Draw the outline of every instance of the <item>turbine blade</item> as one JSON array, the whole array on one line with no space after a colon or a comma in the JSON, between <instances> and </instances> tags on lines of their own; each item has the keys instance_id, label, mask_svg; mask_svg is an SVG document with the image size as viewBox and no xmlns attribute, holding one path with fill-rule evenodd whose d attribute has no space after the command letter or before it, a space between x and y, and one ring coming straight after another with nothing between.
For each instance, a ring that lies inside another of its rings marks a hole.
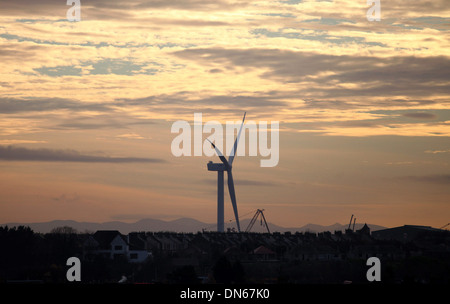
<instances>
[{"instance_id":1,"label":"turbine blade","mask_svg":"<svg viewBox=\"0 0 450 304\"><path fill-rule=\"evenodd\" d=\"M234 183L231 170L229 170L227 171L228 179L228 184L229 192L232 204L235 217L237 225L238 231L239 233L240 231L240 226L238 212L236 200L235 190L234 187Z\"/></svg>"},{"instance_id":2,"label":"turbine blade","mask_svg":"<svg viewBox=\"0 0 450 304\"><path fill-rule=\"evenodd\" d=\"M241 126L236 139L228 161L230 166L231 166L235 157L235 155L237 152L237 147L238 143L241 133L243 126L245 120L246 112L244 112L244 116L242 121Z\"/></svg>"},{"instance_id":3,"label":"turbine blade","mask_svg":"<svg viewBox=\"0 0 450 304\"><path fill-rule=\"evenodd\" d=\"M211 144L215 150L219 157L222 162L223 162L227 169L231 166L229 164L228 162L224 156L221 152L215 145L216 144L212 143L209 139L207 139Z\"/></svg>"}]
</instances>

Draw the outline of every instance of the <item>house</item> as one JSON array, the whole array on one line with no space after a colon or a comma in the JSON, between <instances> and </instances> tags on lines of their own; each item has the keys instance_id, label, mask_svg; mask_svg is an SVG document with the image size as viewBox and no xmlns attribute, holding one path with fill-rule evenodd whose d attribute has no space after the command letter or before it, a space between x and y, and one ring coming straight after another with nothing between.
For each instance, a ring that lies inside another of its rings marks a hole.
<instances>
[{"instance_id":1,"label":"house","mask_svg":"<svg viewBox=\"0 0 450 304\"><path fill-rule=\"evenodd\" d=\"M268 248L262 245L251 251L250 255L256 260L261 261L267 261L272 260L273 262L276 258L276 253L271 250Z\"/></svg>"},{"instance_id":2,"label":"house","mask_svg":"<svg viewBox=\"0 0 450 304\"><path fill-rule=\"evenodd\" d=\"M145 237L145 233L132 232L127 235L128 251L127 256L129 262L135 263L139 263L143 262L152 255L150 250L148 250L146 241Z\"/></svg>"},{"instance_id":3,"label":"house","mask_svg":"<svg viewBox=\"0 0 450 304\"><path fill-rule=\"evenodd\" d=\"M147 235L147 239L146 239L148 246L154 250L158 250L165 253L172 254L179 251L186 249L188 246L188 242L186 242L177 238L177 234L169 233L153 233Z\"/></svg>"},{"instance_id":4,"label":"house","mask_svg":"<svg viewBox=\"0 0 450 304\"><path fill-rule=\"evenodd\" d=\"M126 257L128 245L124 236L120 234L120 232L116 230L102 230L96 232L91 236L84 242L84 248L87 248L89 251L89 255L99 255L111 259L116 259L120 257Z\"/></svg>"},{"instance_id":5,"label":"house","mask_svg":"<svg viewBox=\"0 0 450 304\"><path fill-rule=\"evenodd\" d=\"M144 262L151 254L146 250L144 241L136 234L131 233L127 236L122 235L118 230L101 230L96 232L85 240L83 244L83 257L86 259L92 259L96 256L101 256L110 259L118 259L123 258L131 262Z\"/></svg>"},{"instance_id":6,"label":"house","mask_svg":"<svg viewBox=\"0 0 450 304\"><path fill-rule=\"evenodd\" d=\"M227 248L223 251L224 256L225 256L230 260L243 260L247 259L247 254L238 247L236 246L232 246Z\"/></svg>"}]
</instances>

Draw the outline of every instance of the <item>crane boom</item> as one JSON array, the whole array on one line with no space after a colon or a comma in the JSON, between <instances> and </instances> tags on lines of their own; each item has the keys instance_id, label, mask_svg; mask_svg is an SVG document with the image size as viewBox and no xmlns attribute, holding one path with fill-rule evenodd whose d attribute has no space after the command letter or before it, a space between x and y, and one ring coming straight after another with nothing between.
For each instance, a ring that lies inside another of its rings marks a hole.
<instances>
[{"instance_id":1,"label":"crane boom","mask_svg":"<svg viewBox=\"0 0 450 304\"><path fill-rule=\"evenodd\" d=\"M350 230L351 225L352 221L354 215L352 213L351 218L348 226L348 230Z\"/></svg>"},{"instance_id":2,"label":"crane boom","mask_svg":"<svg viewBox=\"0 0 450 304\"><path fill-rule=\"evenodd\" d=\"M439 229L443 229L450 225L450 223L447 223L447 224L439 228Z\"/></svg>"},{"instance_id":3,"label":"crane boom","mask_svg":"<svg viewBox=\"0 0 450 304\"><path fill-rule=\"evenodd\" d=\"M246 229L245 232L249 232L253 226L256 221L257 218L259 214L259 208L256 213L254 215Z\"/></svg>"},{"instance_id":4,"label":"crane boom","mask_svg":"<svg viewBox=\"0 0 450 304\"><path fill-rule=\"evenodd\" d=\"M267 222L263 213L263 211L262 209L260 213L262 218L263 219L267 230L270 235L270 232Z\"/></svg>"},{"instance_id":5,"label":"crane boom","mask_svg":"<svg viewBox=\"0 0 450 304\"><path fill-rule=\"evenodd\" d=\"M263 213L264 209L257 209L257 210L254 215L246 229L245 232L249 232L252 228L258 217L259 216L261 216L261 225L263 220L268 233L270 233L270 231L264 215Z\"/></svg>"}]
</instances>

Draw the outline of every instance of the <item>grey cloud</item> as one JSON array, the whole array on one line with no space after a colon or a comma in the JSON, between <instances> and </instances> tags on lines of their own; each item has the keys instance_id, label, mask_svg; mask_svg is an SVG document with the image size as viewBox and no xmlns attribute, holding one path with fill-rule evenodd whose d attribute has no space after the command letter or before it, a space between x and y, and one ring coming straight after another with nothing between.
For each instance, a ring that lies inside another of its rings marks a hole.
<instances>
[{"instance_id":1,"label":"grey cloud","mask_svg":"<svg viewBox=\"0 0 450 304\"><path fill-rule=\"evenodd\" d=\"M432 113L420 112L415 112L413 113L406 113L402 115L405 117L419 119L434 119L438 116Z\"/></svg>"},{"instance_id":2,"label":"grey cloud","mask_svg":"<svg viewBox=\"0 0 450 304\"><path fill-rule=\"evenodd\" d=\"M61 130L59 129L68 130L84 130L107 129L120 129L127 128L134 125L145 125L156 124L155 120L145 119L141 118L139 119L131 117L127 117L126 114L122 114L122 116L115 114L103 114L101 115L97 115L94 117L90 117L76 116L72 118L67 118L63 119L61 123L56 124L52 129Z\"/></svg>"},{"instance_id":3,"label":"grey cloud","mask_svg":"<svg viewBox=\"0 0 450 304\"><path fill-rule=\"evenodd\" d=\"M212 69L208 71L210 72L208 73L212 73L212 74L216 73L220 73L224 72L220 69Z\"/></svg>"},{"instance_id":4,"label":"grey cloud","mask_svg":"<svg viewBox=\"0 0 450 304\"><path fill-rule=\"evenodd\" d=\"M286 105L286 103L277 100L262 96L258 97L250 96L241 96L213 96L208 98L196 100L195 102L200 104L211 105L225 105L237 107L277 107Z\"/></svg>"},{"instance_id":5,"label":"grey cloud","mask_svg":"<svg viewBox=\"0 0 450 304\"><path fill-rule=\"evenodd\" d=\"M290 77L292 81L299 81L322 72L331 71L338 73L338 80L346 82L352 81L361 82L383 80L404 81L413 78L419 81L448 80L450 73L446 68L450 68L450 61L448 57L440 56L421 58L411 56L405 57L394 57L388 58L344 56L327 55L292 51L265 49L242 50L238 49L189 49L175 52L175 55L193 60L197 59L202 61L228 63L239 66L258 67L262 66L270 68L272 72L268 72L263 76L270 77L282 76ZM324 79L331 79L337 76L328 76Z\"/></svg>"},{"instance_id":6,"label":"grey cloud","mask_svg":"<svg viewBox=\"0 0 450 304\"><path fill-rule=\"evenodd\" d=\"M383 5L383 15L390 16L397 18L404 15L405 9L410 10L408 11L422 12L423 16L427 16L428 13L440 13L448 11L448 0L437 0L429 1L431 0L416 1L412 2L408 0L397 0L392 2L388 2Z\"/></svg>"},{"instance_id":7,"label":"grey cloud","mask_svg":"<svg viewBox=\"0 0 450 304\"><path fill-rule=\"evenodd\" d=\"M76 202L80 200L80 196L76 193L70 194L65 194L65 193L53 198L54 201L60 203L72 203Z\"/></svg>"},{"instance_id":8,"label":"grey cloud","mask_svg":"<svg viewBox=\"0 0 450 304\"><path fill-rule=\"evenodd\" d=\"M410 85L424 84L434 86L440 83L448 83L450 73L448 69L450 68L450 58L443 56L435 56L423 58L411 56L397 57L388 58L364 57L348 58L350 57L340 58L336 58L339 62L336 68L330 69L340 72L338 79L343 82L363 82L380 81L395 86L404 85L410 89L415 89ZM334 76L328 76L329 79Z\"/></svg>"},{"instance_id":9,"label":"grey cloud","mask_svg":"<svg viewBox=\"0 0 450 304\"><path fill-rule=\"evenodd\" d=\"M139 107L141 111L147 111L172 114L191 114L201 108L204 114L216 114L233 116L246 110L251 112L255 115L269 111L282 109L287 107L289 103L279 100L286 96L278 92L263 93L255 92L250 96L237 94L230 96L218 95L201 98L196 97L193 92L180 92L173 94L149 96L144 98L129 99L118 99L107 102L83 102L75 99L57 98L43 98L39 97L22 99L18 98L0 98L0 114L13 114L17 116L24 115L28 118L47 119L47 128L54 130L84 130L107 129L127 128L133 125L154 124L156 120L138 118L117 109L131 107ZM93 117L84 115L82 111L94 111L98 113ZM62 115L51 112L65 110L68 114Z\"/></svg>"},{"instance_id":10,"label":"grey cloud","mask_svg":"<svg viewBox=\"0 0 450 304\"><path fill-rule=\"evenodd\" d=\"M232 10L248 5L248 2L244 1L234 1L212 0L173 0L169 1L165 0L146 0L142 1L138 1L141 3L135 5L136 8L169 8L173 9L196 10L203 10L207 11L212 10Z\"/></svg>"},{"instance_id":11,"label":"grey cloud","mask_svg":"<svg viewBox=\"0 0 450 304\"><path fill-rule=\"evenodd\" d=\"M329 100L311 99L305 98L305 104L297 108L328 108L341 109L341 110L353 108L355 106L343 100Z\"/></svg>"},{"instance_id":12,"label":"grey cloud","mask_svg":"<svg viewBox=\"0 0 450 304\"><path fill-rule=\"evenodd\" d=\"M422 182L438 184L450 184L450 174L435 174L437 175L432 175L414 176L410 176L402 177L403 181L404 180L416 182Z\"/></svg>"},{"instance_id":13,"label":"grey cloud","mask_svg":"<svg viewBox=\"0 0 450 304\"><path fill-rule=\"evenodd\" d=\"M102 104L96 103L85 103L74 100L62 98L31 98L27 99L9 98L0 98L0 114L8 114L26 112L41 112L64 109L85 111L86 110L94 110L103 111L109 108L107 106Z\"/></svg>"},{"instance_id":14,"label":"grey cloud","mask_svg":"<svg viewBox=\"0 0 450 304\"><path fill-rule=\"evenodd\" d=\"M336 69L339 63L343 64L350 59L347 56L341 57L330 55L323 55L282 50L266 49L233 49L212 48L208 49L190 49L174 52L174 55L181 58L200 62L206 65L211 64L220 64L228 66L242 66L251 68L268 67L271 71L262 75L268 77L286 76L291 78L291 80L298 81L309 75L314 75L322 71L332 70ZM352 67L356 64L352 62Z\"/></svg>"},{"instance_id":15,"label":"grey cloud","mask_svg":"<svg viewBox=\"0 0 450 304\"><path fill-rule=\"evenodd\" d=\"M390 106L388 105L395 106L421 106L432 105L436 103L436 101L428 99L389 99L385 100L382 100L377 103L381 106Z\"/></svg>"},{"instance_id":16,"label":"grey cloud","mask_svg":"<svg viewBox=\"0 0 450 304\"><path fill-rule=\"evenodd\" d=\"M71 122L66 122L59 124L52 129L54 129L81 130L89 130L104 129L121 128L126 127L122 124L117 122L97 122L91 123L81 122L74 120Z\"/></svg>"},{"instance_id":17,"label":"grey cloud","mask_svg":"<svg viewBox=\"0 0 450 304\"><path fill-rule=\"evenodd\" d=\"M128 104L122 101L100 102L83 102L75 99L57 98L43 98L39 97L22 99L18 98L0 98L0 115L8 115L8 118L20 118L35 119L43 122L42 126L50 130L86 130L109 129L125 129L135 125L144 125L155 124L157 120L136 117L123 111L117 111L121 108L126 108ZM97 112L95 116L83 114L87 111ZM62 116L60 111L63 111Z\"/></svg>"},{"instance_id":18,"label":"grey cloud","mask_svg":"<svg viewBox=\"0 0 450 304\"><path fill-rule=\"evenodd\" d=\"M336 124L336 125L341 127L356 128L360 127L363 128L377 128L381 126L380 122L375 120L357 120L355 121L347 121L339 123Z\"/></svg>"},{"instance_id":19,"label":"grey cloud","mask_svg":"<svg viewBox=\"0 0 450 304\"><path fill-rule=\"evenodd\" d=\"M22 51L24 50L19 50L14 48L2 47L2 48L0 51L0 57L4 60L19 58L27 58L29 59L31 55L32 57L32 52Z\"/></svg>"},{"instance_id":20,"label":"grey cloud","mask_svg":"<svg viewBox=\"0 0 450 304\"><path fill-rule=\"evenodd\" d=\"M431 96L435 94L450 93L450 58L443 56L432 56L424 58L411 56L383 58L360 56L339 56L270 49L246 49L201 48L183 50L172 53L177 57L198 62L207 66L220 65L229 67L262 68L267 68L268 72L263 72L260 77L273 79L283 83L308 81L317 84L306 90L311 93L319 93L325 97L366 96L377 96L381 94L385 96L399 95L416 96ZM340 83L357 83L360 87L349 89L332 86L325 89L320 85L331 84L336 81ZM332 72L332 75L316 77L322 73Z\"/></svg>"},{"instance_id":21,"label":"grey cloud","mask_svg":"<svg viewBox=\"0 0 450 304\"><path fill-rule=\"evenodd\" d=\"M31 0L2 0L1 4L2 8L0 11L0 15L14 15L43 16L53 17L60 16L66 16L65 13L68 7L66 4L66 1L50 0L35 1Z\"/></svg>"},{"instance_id":22,"label":"grey cloud","mask_svg":"<svg viewBox=\"0 0 450 304\"><path fill-rule=\"evenodd\" d=\"M166 160L155 158L120 157L99 156L82 154L77 151L73 150L40 149L30 149L21 147L9 146L0 146L0 159L8 161L34 161L57 162L74 162L97 163L164 163Z\"/></svg>"},{"instance_id":23,"label":"grey cloud","mask_svg":"<svg viewBox=\"0 0 450 304\"><path fill-rule=\"evenodd\" d=\"M106 20L111 19L117 20L136 19L134 11L147 8L156 10L161 9L194 10L198 11L235 10L249 5L248 1L228 0L133 0L121 1L99 0L91 0L87 1L81 1L82 15L82 21L86 17L92 19ZM37 15L41 18L56 18L65 21L67 11L69 7L65 1L57 0L43 0L39 1L27 0L2 0L1 5L0 15L21 16L28 16L34 19Z\"/></svg>"},{"instance_id":24,"label":"grey cloud","mask_svg":"<svg viewBox=\"0 0 450 304\"><path fill-rule=\"evenodd\" d=\"M201 107L203 112L207 112L208 108L213 111L215 106L226 106L230 109L253 109L256 111L260 108L266 109L271 107L274 108L287 106L287 103L279 100L277 96L268 96L264 95L260 96L249 96L241 95L229 96L219 95L203 98L199 98L195 99L191 97L191 93L181 93L170 95L149 96L144 98L130 99L121 99L116 101L123 102L124 105L137 105L151 107L163 106L160 111L166 110L173 111L172 107L176 107L178 113L178 110L182 111L181 106L191 112L192 110Z\"/></svg>"}]
</instances>

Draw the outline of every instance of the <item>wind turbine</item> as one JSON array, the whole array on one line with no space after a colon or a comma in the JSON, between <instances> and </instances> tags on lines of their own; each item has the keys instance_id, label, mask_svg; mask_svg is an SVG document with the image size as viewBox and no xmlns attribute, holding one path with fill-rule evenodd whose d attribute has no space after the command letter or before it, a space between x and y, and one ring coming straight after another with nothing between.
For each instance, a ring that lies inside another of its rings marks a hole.
<instances>
[{"instance_id":1,"label":"wind turbine","mask_svg":"<svg viewBox=\"0 0 450 304\"><path fill-rule=\"evenodd\" d=\"M214 148L222 163L214 163L211 161L206 165L209 171L218 171L218 181L217 185L218 189L217 194L217 232L224 232L224 171L228 172L227 173L227 178L228 188L231 200L236 221L238 230L240 233L240 226L236 198L233 178L232 173L232 164L235 157L235 153L237 152L237 145L240 137L246 114L244 112L244 117L232 150L228 160L224 156L218 148L208 138L208 140Z\"/></svg>"}]
</instances>

